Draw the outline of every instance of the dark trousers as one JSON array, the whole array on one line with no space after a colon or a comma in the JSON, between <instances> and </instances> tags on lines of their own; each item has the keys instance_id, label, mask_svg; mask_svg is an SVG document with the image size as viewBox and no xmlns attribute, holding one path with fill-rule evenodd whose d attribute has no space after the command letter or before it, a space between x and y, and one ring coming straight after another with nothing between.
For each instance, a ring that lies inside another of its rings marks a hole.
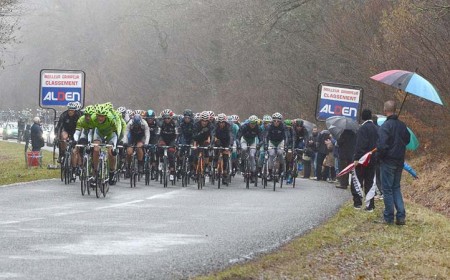
<instances>
[{"instance_id":1,"label":"dark trousers","mask_svg":"<svg viewBox=\"0 0 450 280\"><path fill-rule=\"evenodd\" d=\"M363 190L366 195L370 190L372 187L374 181L375 171L375 165L369 165L365 167L360 165L355 168L355 169L357 177L361 185L362 192ZM356 191L354 184L352 183L351 187L351 191L353 198L354 206L361 206L362 204L362 200L358 193ZM368 207L368 208L372 209L375 207L374 204L374 198L372 198Z\"/></svg>"},{"instance_id":2,"label":"dark trousers","mask_svg":"<svg viewBox=\"0 0 450 280\"><path fill-rule=\"evenodd\" d=\"M349 173L346 174L339 177L339 183L341 187L348 187L349 183ZM344 159L339 158L339 170L341 171L347 167L352 161L349 159Z\"/></svg>"},{"instance_id":3,"label":"dark trousers","mask_svg":"<svg viewBox=\"0 0 450 280\"><path fill-rule=\"evenodd\" d=\"M326 178L322 178L322 168L324 160L326 156L327 155L319 152L317 155L317 167L316 171L317 175L317 180L326 180Z\"/></svg>"},{"instance_id":4,"label":"dark trousers","mask_svg":"<svg viewBox=\"0 0 450 280\"><path fill-rule=\"evenodd\" d=\"M304 174L303 178L310 178L311 172L311 167L312 163L311 160L303 160L304 170L303 169Z\"/></svg>"}]
</instances>

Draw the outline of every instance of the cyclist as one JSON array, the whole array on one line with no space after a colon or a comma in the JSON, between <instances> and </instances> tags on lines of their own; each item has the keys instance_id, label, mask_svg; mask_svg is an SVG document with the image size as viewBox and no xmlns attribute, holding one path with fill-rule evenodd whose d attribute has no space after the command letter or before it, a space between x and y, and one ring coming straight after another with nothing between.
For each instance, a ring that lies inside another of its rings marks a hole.
<instances>
[{"instance_id":1,"label":"cyclist","mask_svg":"<svg viewBox=\"0 0 450 280\"><path fill-rule=\"evenodd\" d=\"M287 142L289 137L288 135L288 131L282 121L282 115L277 112L272 115L273 122L267 127L267 133L266 138L264 142L264 148L267 149L269 147L273 148L269 150L269 158L270 158L268 166L269 170L268 180L271 181L273 178L272 170L273 168L273 161L275 157L275 152L277 152L278 156L283 157L283 153L285 149L289 143ZM280 160L281 163L285 165L284 160Z\"/></svg>"},{"instance_id":2,"label":"cyclist","mask_svg":"<svg viewBox=\"0 0 450 280\"><path fill-rule=\"evenodd\" d=\"M211 139L213 138L214 128L210 121L210 115L207 111L203 111L200 115L200 120L194 124L193 132L194 148L198 146L204 147L208 147L211 143ZM209 171L208 167L209 165L209 157L207 151L204 151L205 157L205 163L207 167L205 173ZM194 160L197 165L198 153L196 152L195 158Z\"/></svg>"},{"instance_id":3,"label":"cyclist","mask_svg":"<svg viewBox=\"0 0 450 280\"><path fill-rule=\"evenodd\" d=\"M60 140L59 145L59 157L58 162L60 163L62 162L62 158L66 149L67 145L66 141L73 140L73 136L76 130L77 121L81 116L81 112L78 110L81 108L81 104L78 102L70 102L67 106L68 109L61 114L58 121L57 125L54 130L56 137Z\"/></svg>"},{"instance_id":4,"label":"cyclist","mask_svg":"<svg viewBox=\"0 0 450 280\"><path fill-rule=\"evenodd\" d=\"M237 115L233 115L229 116L229 123L231 124L233 140L233 151L231 156L232 168L232 176L234 176L238 168L238 158L237 147L237 143L239 140L238 135L240 127L238 124L239 118Z\"/></svg>"},{"instance_id":5,"label":"cyclist","mask_svg":"<svg viewBox=\"0 0 450 280\"><path fill-rule=\"evenodd\" d=\"M225 114L222 113L217 116L217 122L215 126L214 135L214 146L217 147L227 148L231 148L233 141L233 137L231 125L227 122L227 118ZM228 173L228 163L230 152L229 150L227 151L223 151L223 177L227 179ZM223 182L226 186L229 183L225 180ZM218 153L215 159L216 161L218 158Z\"/></svg>"},{"instance_id":6,"label":"cyclist","mask_svg":"<svg viewBox=\"0 0 450 280\"><path fill-rule=\"evenodd\" d=\"M306 128L304 126L304 121L300 119L296 119L293 123L293 144L294 148L299 149L304 149L305 147L305 141L308 137L308 132Z\"/></svg>"},{"instance_id":7,"label":"cyclist","mask_svg":"<svg viewBox=\"0 0 450 280\"><path fill-rule=\"evenodd\" d=\"M150 133L150 139L148 144L152 145L156 145L158 143L159 135L159 128L155 117L155 113L152 109L148 109L146 113L144 118L148 125ZM156 153L152 153L151 163L152 167L151 180L154 180L156 176L155 172L157 167L156 166L157 162L159 161L159 157L157 157Z\"/></svg>"},{"instance_id":8,"label":"cyclist","mask_svg":"<svg viewBox=\"0 0 450 280\"><path fill-rule=\"evenodd\" d=\"M98 104L96 107L96 114L94 115L93 122L95 127L93 137L94 144L107 143L113 146L108 148L108 159L110 167L109 176L109 184L114 186L115 182L114 178L115 168L116 162L114 149L117 143L118 137L121 133L122 125L121 120L117 119L116 115L113 112L112 106L109 102L105 104ZM93 154L93 161L94 173L97 172L97 168L99 159L100 149L99 147L94 147Z\"/></svg>"},{"instance_id":9,"label":"cyclist","mask_svg":"<svg viewBox=\"0 0 450 280\"><path fill-rule=\"evenodd\" d=\"M187 145L191 145L193 140L194 116L193 111L189 109L185 109L187 110L184 110L182 118L180 119L179 130L180 131L177 142L180 144ZM182 147L180 150L180 155L182 155L187 152L188 152L189 147ZM192 165L193 159L194 158L190 157L189 160L190 165ZM178 160L181 161L181 159L179 156ZM177 174L179 174L179 176L181 176L181 172ZM181 164L178 165L181 167Z\"/></svg>"},{"instance_id":10,"label":"cyclist","mask_svg":"<svg viewBox=\"0 0 450 280\"><path fill-rule=\"evenodd\" d=\"M287 134L287 141L285 144L285 148L286 152L285 156L286 170L286 182L287 184L291 184L293 180L291 175L291 171L293 155L293 147L292 143L293 135L292 120L288 119L285 119L284 122L286 128Z\"/></svg>"},{"instance_id":11,"label":"cyclist","mask_svg":"<svg viewBox=\"0 0 450 280\"><path fill-rule=\"evenodd\" d=\"M262 137L260 138L264 139L266 138L267 130L268 126L272 123L272 117L269 115L264 115L262 121L262 125L261 123L260 128L262 132ZM258 170L258 177L262 178L261 177L262 166L264 161L264 155L265 151L262 149L261 148L259 153Z\"/></svg>"},{"instance_id":12,"label":"cyclist","mask_svg":"<svg viewBox=\"0 0 450 280\"><path fill-rule=\"evenodd\" d=\"M136 146L136 150L138 162L138 169L140 173L143 173L144 162L143 161L144 155L143 146L148 144L150 137L150 131L148 125L146 121L142 119L141 115L135 114L126 126L124 136L122 140L125 146L130 145ZM128 147L126 160L127 166L126 178L129 178L130 174L129 175L131 161L131 157L133 153L133 147Z\"/></svg>"},{"instance_id":13,"label":"cyclist","mask_svg":"<svg viewBox=\"0 0 450 280\"><path fill-rule=\"evenodd\" d=\"M84 113L78 120L76 126L76 130L74 134L74 143L85 145L92 142L92 133L94 128L94 124L92 118L95 113L95 108L93 105L89 105L84 109ZM76 172L73 172L74 176L79 174L79 166L80 168L82 163L81 150L77 147L73 148L72 161L72 165Z\"/></svg>"},{"instance_id":14,"label":"cyclist","mask_svg":"<svg viewBox=\"0 0 450 280\"><path fill-rule=\"evenodd\" d=\"M162 123L161 121L160 126L160 131L158 145L159 147L164 146L172 146L168 150L168 154L170 174L170 180L174 180L175 170L175 148L177 136L176 122L173 118L174 114L172 110L166 109L161 112ZM164 151L160 147L159 152L160 161L162 161Z\"/></svg>"},{"instance_id":15,"label":"cyclist","mask_svg":"<svg viewBox=\"0 0 450 280\"><path fill-rule=\"evenodd\" d=\"M238 149L242 147L242 153L246 156L248 146L250 149L249 156L251 175L251 183L254 183L255 179L256 168L256 164L255 155L256 151L260 146L262 142L262 132L261 128L257 125L258 121L258 117L254 115L249 117L248 122L242 125L238 135L239 142L238 143Z\"/></svg>"}]
</instances>

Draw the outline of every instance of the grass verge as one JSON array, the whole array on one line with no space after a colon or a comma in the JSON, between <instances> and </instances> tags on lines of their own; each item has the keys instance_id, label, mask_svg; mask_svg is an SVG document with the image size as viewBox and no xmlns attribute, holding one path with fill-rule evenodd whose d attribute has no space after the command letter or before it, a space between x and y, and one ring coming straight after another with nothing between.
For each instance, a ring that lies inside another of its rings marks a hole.
<instances>
[{"instance_id":1,"label":"grass verge","mask_svg":"<svg viewBox=\"0 0 450 280\"><path fill-rule=\"evenodd\" d=\"M233 266L223 271L196 279L220 279L227 280L250 279L447 279L450 274L450 220L443 215L437 214L422 206L410 202L406 203L407 215L407 224L403 226L376 224L372 222L382 217L383 202L377 202L377 209L372 213L354 209L350 203L346 205L331 219L320 227L284 246L279 251L263 256L256 260Z\"/></svg>"},{"instance_id":2,"label":"grass verge","mask_svg":"<svg viewBox=\"0 0 450 280\"><path fill-rule=\"evenodd\" d=\"M59 177L60 171L47 169L48 164L52 163L52 153L47 151L43 151L42 168L34 167L28 169L25 160L24 145L20 145L15 143L0 141L0 162L3 164L0 164L0 185L5 185L14 183L34 181L35 180L55 178Z\"/></svg>"}]
</instances>

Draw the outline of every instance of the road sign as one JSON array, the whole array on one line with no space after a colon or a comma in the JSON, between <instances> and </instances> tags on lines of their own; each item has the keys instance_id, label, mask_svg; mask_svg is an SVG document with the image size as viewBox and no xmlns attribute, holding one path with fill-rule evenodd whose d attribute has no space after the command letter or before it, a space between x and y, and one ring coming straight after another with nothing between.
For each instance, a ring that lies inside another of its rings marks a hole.
<instances>
[{"instance_id":1,"label":"road sign","mask_svg":"<svg viewBox=\"0 0 450 280\"><path fill-rule=\"evenodd\" d=\"M316 108L316 119L319 121L325 121L328 117L335 116L345 116L353 119L357 121L363 94L363 88L359 86L349 85L334 83L327 83L323 82L319 84Z\"/></svg>"},{"instance_id":2,"label":"road sign","mask_svg":"<svg viewBox=\"0 0 450 280\"><path fill-rule=\"evenodd\" d=\"M84 108L84 101L85 97L84 93L85 81L85 73L80 70L66 70L44 69L40 73L40 82L39 105L44 108L52 108L58 106L67 106L69 102L79 101Z\"/></svg>"}]
</instances>

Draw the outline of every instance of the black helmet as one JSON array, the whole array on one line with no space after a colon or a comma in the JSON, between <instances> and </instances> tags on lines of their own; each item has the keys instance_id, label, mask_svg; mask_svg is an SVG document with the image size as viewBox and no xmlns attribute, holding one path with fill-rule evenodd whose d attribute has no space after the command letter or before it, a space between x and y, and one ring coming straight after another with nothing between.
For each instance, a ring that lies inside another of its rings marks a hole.
<instances>
[{"instance_id":1,"label":"black helmet","mask_svg":"<svg viewBox=\"0 0 450 280\"><path fill-rule=\"evenodd\" d=\"M193 113L191 109L185 109L183 113L183 116L187 117L185 116L187 116L191 118L193 118Z\"/></svg>"}]
</instances>

